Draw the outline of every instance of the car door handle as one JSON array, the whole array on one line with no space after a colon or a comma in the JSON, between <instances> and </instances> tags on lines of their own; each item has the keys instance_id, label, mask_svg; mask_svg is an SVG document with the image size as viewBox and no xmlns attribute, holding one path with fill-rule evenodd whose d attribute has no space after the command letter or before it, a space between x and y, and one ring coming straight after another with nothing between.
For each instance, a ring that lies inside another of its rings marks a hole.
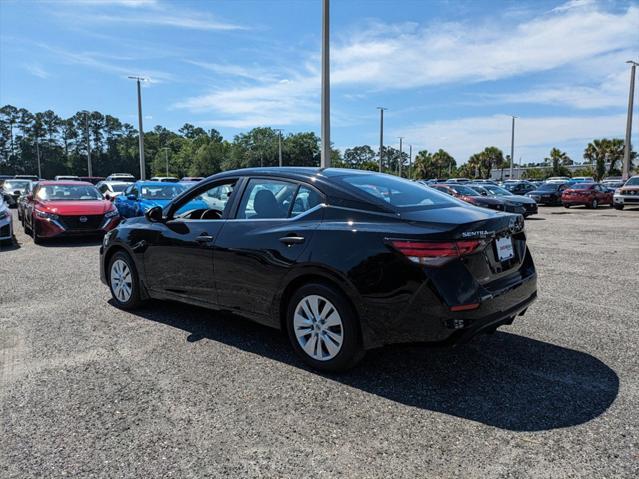
<instances>
[{"instance_id":1,"label":"car door handle","mask_svg":"<svg viewBox=\"0 0 639 479\"><path fill-rule=\"evenodd\" d=\"M281 242L288 245L299 244L303 243L305 240L305 238L300 236L286 236L279 239Z\"/></svg>"},{"instance_id":2,"label":"car door handle","mask_svg":"<svg viewBox=\"0 0 639 479\"><path fill-rule=\"evenodd\" d=\"M200 243L205 243L212 242L214 238L215 237L208 235L201 235L195 238L196 243L197 242Z\"/></svg>"}]
</instances>

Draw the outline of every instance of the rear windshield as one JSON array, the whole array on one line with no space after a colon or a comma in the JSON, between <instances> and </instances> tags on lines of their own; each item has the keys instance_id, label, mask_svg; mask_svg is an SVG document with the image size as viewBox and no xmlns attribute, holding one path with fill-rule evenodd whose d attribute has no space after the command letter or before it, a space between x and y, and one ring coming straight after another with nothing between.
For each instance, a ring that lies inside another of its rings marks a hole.
<instances>
[{"instance_id":1,"label":"rear windshield","mask_svg":"<svg viewBox=\"0 0 639 479\"><path fill-rule=\"evenodd\" d=\"M31 182L28 180L6 180L4 183L4 189L8 191L21 190L25 189L28 185Z\"/></svg>"},{"instance_id":2,"label":"rear windshield","mask_svg":"<svg viewBox=\"0 0 639 479\"><path fill-rule=\"evenodd\" d=\"M457 204L451 197L419 183L388 175L372 173L367 175L360 174L343 176L335 179L345 182L372 199L380 200L394 207L402 209L417 209L430 206L456 206Z\"/></svg>"},{"instance_id":3,"label":"rear windshield","mask_svg":"<svg viewBox=\"0 0 639 479\"><path fill-rule=\"evenodd\" d=\"M127 184L119 184L117 185L110 185L112 191L117 192L122 192L127 188L130 186Z\"/></svg>"},{"instance_id":4,"label":"rear windshield","mask_svg":"<svg viewBox=\"0 0 639 479\"><path fill-rule=\"evenodd\" d=\"M572 185L571 184L570 188L576 190L586 190L590 189L594 187L594 184L590 183L576 183Z\"/></svg>"},{"instance_id":5,"label":"rear windshield","mask_svg":"<svg viewBox=\"0 0 639 479\"><path fill-rule=\"evenodd\" d=\"M547 183L542 185L537 189L540 191L557 191L558 189L562 184L560 183Z\"/></svg>"},{"instance_id":6,"label":"rear windshield","mask_svg":"<svg viewBox=\"0 0 639 479\"><path fill-rule=\"evenodd\" d=\"M480 196L480 195L477 191L470 187L462 185L456 184L447 185L458 193L465 196Z\"/></svg>"},{"instance_id":7,"label":"rear windshield","mask_svg":"<svg viewBox=\"0 0 639 479\"><path fill-rule=\"evenodd\" d=\"M492 195L497 196L512 196L512 193L505 189L497 186L490 185L486 185L485 184L484 189L488 190Z\"/></svg>"},{"instance_id":8,"label":"rear windshield","mask_svg":"<svg viewBox=\"0 0 639 479\"><path fill-rule=\"evenodd\" d=\"M639 177L633 177L626 182L624 186L638 186L639 184Z\"/></svg>"}]
</instances>

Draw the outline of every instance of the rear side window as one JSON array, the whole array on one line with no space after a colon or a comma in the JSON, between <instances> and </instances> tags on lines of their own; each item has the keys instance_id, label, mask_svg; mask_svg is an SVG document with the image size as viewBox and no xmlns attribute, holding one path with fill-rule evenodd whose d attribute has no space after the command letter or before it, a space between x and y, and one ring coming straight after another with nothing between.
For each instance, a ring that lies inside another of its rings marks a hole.
<instances>
[{"instance_id":1,"label":"rear side window","mask_svg":"<svg viewBox=\"0 0 639 479\"><path fill-rule=\"evenodd\" d=\"M373 199L384 202L394 207L402 209L419 209L432 206L456 206L458 203L447 195L428 187L412 181L388 175L371 173L366 175L362 174L339 177L339 180L344 182Z\"/></svg>"},{"instance_id":2,"label":"rear side window","mask_svg":"<svg viewBox=\"0 0 639 479\"><path fill-rule=\"evenodd\" d=\"M301 186L298 191L294 201L290 216L294 217L307 211L313 208L321 203L321 196L314 190L306 186Z\"/></svg>"}]
</instances>

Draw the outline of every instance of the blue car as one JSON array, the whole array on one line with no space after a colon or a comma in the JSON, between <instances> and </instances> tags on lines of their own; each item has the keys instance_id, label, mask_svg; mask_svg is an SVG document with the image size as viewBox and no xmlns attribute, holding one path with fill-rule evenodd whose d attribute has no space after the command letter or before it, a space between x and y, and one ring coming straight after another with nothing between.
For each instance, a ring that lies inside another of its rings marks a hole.
<instances>
[{"instance_id":1,"label":"blue car","mask_svg":"<svg viewBox=\"0 0 639 479\"><path fill-rule=\"evenodd\" d=\"M129 186L123 193L115 198L114 203L121 217L128 218L139 216L143 216L150 208L157 206L164 207L175 197L187 189L187 186L177 183L172 183L153 181L137 181ZM190 209L194 207L206 209L211 207L206 202L199 200L189 202Z\"/></svg>"}]
</instances>

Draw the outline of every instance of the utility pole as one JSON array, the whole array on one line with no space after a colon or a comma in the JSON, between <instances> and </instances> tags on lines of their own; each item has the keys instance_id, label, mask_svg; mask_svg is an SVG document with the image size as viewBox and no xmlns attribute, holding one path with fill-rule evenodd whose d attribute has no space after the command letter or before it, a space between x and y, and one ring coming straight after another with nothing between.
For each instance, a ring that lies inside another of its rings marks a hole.
<instances>
[{"instance_id":1,"label":"utility pole","mask_svg":"<svg viewBox=\"0 0 639 479\"><path fill-rule=\"evenodd\" d=\"M35 138L36 142L37 167L38 165L38 175L39 179L42 179L41 162L40 156L39 143L37 133Z\"/></svg>"},{"instance_id":2,"label":"utility pole","mask_svg":"<svg viewBox=\"0 0 639 479\"><path fill-rule=\"evenodd\" d=\"M412 177L412 144L410 144L409 147L409 172L408 176L410 180Z\"/></svg>"},{"instance_id":3,"label":"utility pole","mask_svg":"<svg viewBox=\"0 0 639 479\"><path fill-rule=\"evenodd\" d=\"M383 140L384 118L384 111L388 109L383 107L382 107L378 107L376 108L380 110L380 136L379 159L379 172L382 172L382 168L383 148Z\"/></svg>"},{"instance_id":4,"label":"utility pole","mask_svg":"<svg viewBox=\"0 0 639 479\"><path fill-rule=\"evenodd\" d=\"M330 29L329 0L323 0L322 23L322 64L321 107L321 160L320 164L321 168L327 168L331 166L330 128L330 59L329 50L330 44L329 39Z\"/></svg>"},{"instance_id":5,"label":"utility pole","mask_svg":"<svg viewBox=\"0 0 639 479\"><path fill-rule=\"evenodd\" d=\"M281 138L282 140L281 132L283 131L280 129L276 129L274 130L278 132L278 151L279 163L279 167L283 167L282 153Z\"/></svg>"},{"instance_id":6,"label":"utility pole","mask_svg":"<svg viewBox=\"0 0 639 479\"><path fill-rule=\"evenodd\" d=\"M400 178L402 174L402 170L403 152L403 148L402 150L403 145L403 141L404 137L398 137L399 139L399 154L398 171L398 175Z\"/></svg>"},{"instance_id":7,"label":"utility pole","mask_svg":"<svg viewBox=\"0 0 639 479\"><path fill-rule=\"evenodd\" d=\"M88 176L91 177L93 176L92 171L91 154L89 126L88 115L88 111L84 111L85 117L85 127L87 139L87 166Z\"/></svg>"},{"instance_id":8,"label":"utility pole","mask_svg":"<svg viewBox=\"0 0 639 479\"><path fill-rule=\"evenodd\" d=\"M161 149L165 151L165 157L166 173L167 178L169 175L169 169L168 152L169 148L167 147L162 147Z\"/></svg>"},{"instance_id":9,"label":"utility pole","mask_svg":"<svg viewBox=\"0 0 639 479\"><path fill-rule=\"evenodd\" d=\"M512 120L511 139L511 145L510 166L510 179L513 179L513 173L514 151L514 145L515 123L515 116L512 116Z\"/></svg>"},{"instance_id":10,"label":"utility pole","mask_svg":"<svg viewBox=\"0 0 639 479\"><path fill-rule=\"evenodd\" d=\"M624 159L622 177L623 182L627 180L629 176L630 158L632 150L631 140L632 124L633 111L634 89L636 67L639 63L632 61L625 62L631 64L631 71L629 92L628 107L625 142L624 155Z\"/></svg>"},{"instance_id":11,"label":"utility pole","mask_svg":"<svg viewBox=\"0 0 639 479\"><path fill-rule=\"evenodd\" d=\"M136 76L130 76L127 78L136 80L137 84L138 111L139 129L139 146L140 168L140 180L146 180L145 169L144 146L144 137L142 115L141 90L141 86L140 82L146 80L145 78Z\"/></svg>"}]
</instances>

